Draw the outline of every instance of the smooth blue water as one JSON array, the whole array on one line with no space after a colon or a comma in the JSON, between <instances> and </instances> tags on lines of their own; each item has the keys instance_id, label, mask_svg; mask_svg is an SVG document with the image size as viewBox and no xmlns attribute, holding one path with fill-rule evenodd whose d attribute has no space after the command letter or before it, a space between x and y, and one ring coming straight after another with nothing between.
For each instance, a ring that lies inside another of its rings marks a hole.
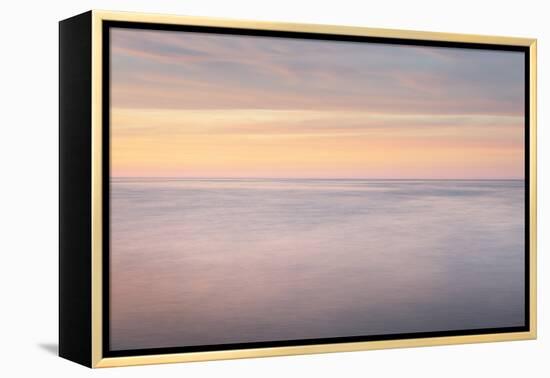
<instances>
[{"instance_id":1,"label":"smooth blue water","mask_svg":"<svg viewBox=\"0 0 550 378\"><path fill-rule=\"evenodd\" d=\"M129 349L401 333L515 326L524 325L524 181L351 180L244 179L111 179L111 349Z\"/></svg>"}]
</instances>

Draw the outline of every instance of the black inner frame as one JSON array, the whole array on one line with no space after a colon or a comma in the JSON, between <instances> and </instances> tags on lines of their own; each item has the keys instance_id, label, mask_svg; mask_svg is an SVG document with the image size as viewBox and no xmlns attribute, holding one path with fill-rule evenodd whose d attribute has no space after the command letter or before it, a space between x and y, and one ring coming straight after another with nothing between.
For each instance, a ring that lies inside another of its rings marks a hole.
<instances>
[{"instance_id":1,"label":"black inner frame","mask_svg":"<svg viewBox=\"0 0 550 378\"><path fill-rule=\"evenodd\" d=\"M276 31L219 27L182 25L174 25L154 23L115 21L102 21L102 40L102 125L103 129L102 152L102 167L103 217L102 221L103 235L103 261L102 294L103 316L102 345L103 357L117 357L194 352L309 345L421 338L526 332L530 330L530 164L530 60L529 47L492 44L438 41L379 37L358 36L300 32ZM525 196L525 256L525 293L524 326L423 332L307 339L189 346L134 349L128 350L110 350L110 272L109 268L110 254L110 105L110 31L112 27L121 28L175 31L290 38L387 44L461 48L524 52L524 87L524 174Z\"/></svg>"}]
</instances>

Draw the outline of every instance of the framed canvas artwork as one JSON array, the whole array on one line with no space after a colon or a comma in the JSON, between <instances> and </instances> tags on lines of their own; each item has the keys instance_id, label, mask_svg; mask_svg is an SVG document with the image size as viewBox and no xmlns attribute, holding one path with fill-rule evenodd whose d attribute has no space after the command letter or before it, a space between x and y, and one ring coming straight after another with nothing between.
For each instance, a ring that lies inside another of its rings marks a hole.
<instances>
[{"instance_id":1,"label":"framed canvas artwork","mask_svg":"<svg viewBox=\"0 0 550 378\"><path fill-rule=\"evenodd\" d=\"M478 342L531 339L536 337L536 149L536 41L532 39L389 30L352 27L239 21L175 16L91 11L60 22L60 356L90 367L99 367Z\"/></svg>"}]
</instances>

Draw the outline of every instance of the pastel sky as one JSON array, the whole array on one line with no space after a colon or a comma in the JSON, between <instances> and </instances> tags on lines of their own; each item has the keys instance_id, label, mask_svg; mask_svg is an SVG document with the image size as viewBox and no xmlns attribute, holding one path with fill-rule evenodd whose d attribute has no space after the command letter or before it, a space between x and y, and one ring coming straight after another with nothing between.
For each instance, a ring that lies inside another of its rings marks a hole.
<instances>
[{"instance_id":1,"label":"pastel sky","mask_svg":"<svg viewBox=\"0 0 550 378\"><path fill-rule=\"evenodd\" d=\"M114 28L111 32L111 166L113 176L168 177L432 178L523 178L524 82L524 55L519 52L310 40Z\"/></svg>"}]
</instances>

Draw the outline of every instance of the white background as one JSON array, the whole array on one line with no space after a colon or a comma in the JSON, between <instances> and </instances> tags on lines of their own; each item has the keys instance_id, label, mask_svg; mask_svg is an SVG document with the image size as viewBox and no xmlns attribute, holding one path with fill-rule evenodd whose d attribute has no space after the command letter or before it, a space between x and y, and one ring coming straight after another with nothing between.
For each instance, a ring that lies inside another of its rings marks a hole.
<instances>
[{"instance_id":1,"label":"white background","mask_svg":"<svg viewBox=\"0 0 550 378\"><path fill-rule=\"evenodd\" d=\"M0 269L1 310L0 315L0 375L7 377L42 375L75 377L95 375L103 377L122 376L161 376L172 377L215 376L236 377L315 376L484 377L550 376L550 334L546 296L550 282L549 260L545 253L549 246L550 206L549 202L550 178L546 168L550 158L550 134L547 127L549 112L550 27L544 1L482 1L478 0L442 1L407 0L361 1L250 0L144 1L77 1L57 2L21 0L3 3L0 39L1 88L0 159L2 178L0 211L2 215L1 240L2 263ZM539 135L539 249L539 340L529 341L300 356L108 369L92 371L55 356L57 345L58 149L58 21L90 9L123 10L307 23L319 23L466 33L536 37L539 41Z\"/></svg>"}]
</instances>

